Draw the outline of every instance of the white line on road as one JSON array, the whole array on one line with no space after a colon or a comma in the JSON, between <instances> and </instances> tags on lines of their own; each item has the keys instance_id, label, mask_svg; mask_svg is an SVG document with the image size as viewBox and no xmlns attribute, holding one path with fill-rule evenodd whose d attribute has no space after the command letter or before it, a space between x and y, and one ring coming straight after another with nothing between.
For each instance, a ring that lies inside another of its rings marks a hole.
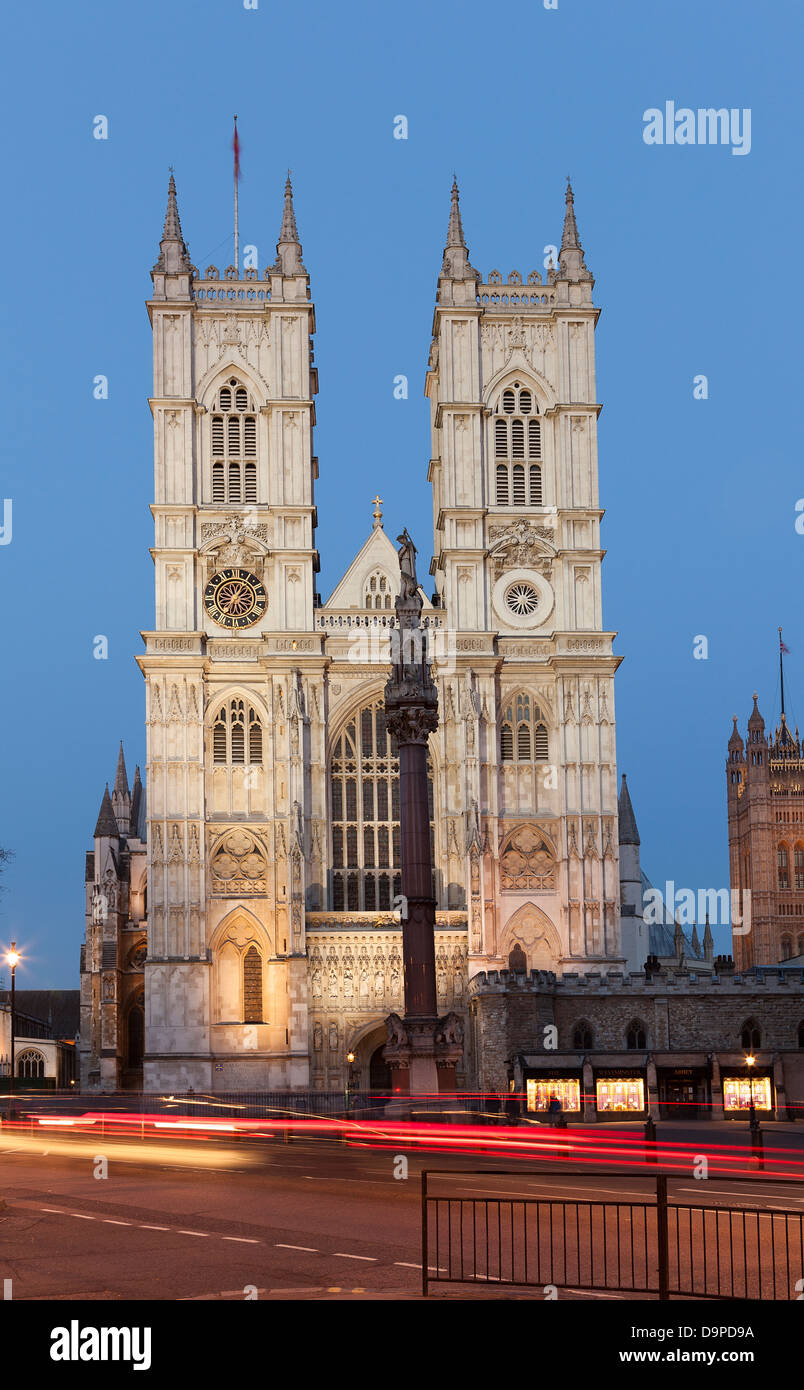
<instances>
[{"instance_id":1,"label":"white line on road","mask_svg":"<svg viewBox=\"0 0 804 1390\"><path fill-rule=\"evenodd\" d=\"M163 1226L153 1225L141 1224L139 1228L144 1229L158 1231L163 1232L168 1231L171 1229Z\"/></svg>"},{"instance_id":2,"label":"white line on road","mask_svg":"<svg viewBox=\"0 0 804 1390\"><path fill-rule=\"evenodd\" d=\"M205 1233L189 1230L177 1228L175 1233L205 1238L209 1238L210 1233Z\"/></svg>"},{"instance_id":3,"label":"white line on road","mask_svg":"<svg viewBox=\"0 0 804 1390\"><path fill-rule=\"evenodd\" d=\"M130 1222L117 1220L106 1218L102 1218L104 1224L114 1224L124 1226L130 1226L133 1224Z\"/></svg>"},{"instance_id":4,"label":"white line on road","mask_svg":"<svg viewBox=\"0 0 804 1390\"><path fill-rule=\"evenodd\" d=\"M368 1257L342 1252L333 1252L333 1257L347 1258L369 1262L376 1262L378 1257Z\"/></svg>"},{"instance_id":5,"label":"white line on road","mask_svg":"<svg viewBox=\"0 0 804 1390\"><path fill-rule=\"evenodd\" d=\"M420 1271L422 1267L421 1264L412 1263L408 1262L394 1262L395 1266L416 1269Z\"/></svg>"},{"instance_id":6,"label":"white line on road","mask_svg":"<svg viewBox=\"0 0 804 1390\"><path fill-rule=\"evenodd\" d=\"M318 1248L303 1247L295 1245L280 1243L275 1243L277 1248L282 1248L310 1253L319 1253Z\"/></svg>"},{"instance_id":7,"label":"white line on road","mask_svg":"<svg viewBox=\"0 0 804 1390\"><path fill-rule=\"evenodd\" d=\"M242 1243L262 1244L263 1242L257 1239L249 1238L244 1238L229 1236L222 1236L221 1239Z\"/></svg>"},{"instance_id":8,"label":"white line on road","mask_svg":"<svg viewBox=\"0 0 804 1390\"><path fill-rule=\"evenodd\" d=\"M97 1219L94 1216L77 1213L67 1213L71 1216L76 1219L93 1220Z\"/></svg>"}]
</instances>

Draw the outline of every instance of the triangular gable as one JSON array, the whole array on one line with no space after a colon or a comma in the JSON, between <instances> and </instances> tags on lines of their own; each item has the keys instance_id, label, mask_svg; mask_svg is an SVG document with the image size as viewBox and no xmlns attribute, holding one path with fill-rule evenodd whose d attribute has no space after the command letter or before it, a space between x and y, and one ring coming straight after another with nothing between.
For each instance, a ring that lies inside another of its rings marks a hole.
<instances>
[{"instance_id":1,"label":"triangular gable","mask_svg":"<svg viewBox=\"0 0 804 1390\"><path fill-rule=\"evenodd\" d=\"M385 577L391 597L390 609L381 604L382 611L394 612L393 604L400 587L399 562L397 549L383 529L379 526L374 528L324 605L323 609L364 609L366 605L366 588L377 571ZM426 608L432 606L422 592Z\"/></svg>"}]
</instances>

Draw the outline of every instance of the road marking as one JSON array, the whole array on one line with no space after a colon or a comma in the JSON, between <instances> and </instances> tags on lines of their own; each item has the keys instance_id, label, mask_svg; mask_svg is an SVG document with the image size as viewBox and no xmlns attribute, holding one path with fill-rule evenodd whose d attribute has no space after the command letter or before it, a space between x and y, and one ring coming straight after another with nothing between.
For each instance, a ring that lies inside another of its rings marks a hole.
<instances>
[{"instance_id":1,"label":"road marking","mask_svg":"<svg viewBox=\"0 0 804 1390\"><path fill-rule=\"evenodd\" d=\"M72 1212L69 1215L76 1219L93 1220L97 1219L93 1216Z\"/></svg>"},{"instance_id":2,"label":"road marking","mask_svg":"<svg viewBox=\"0 0 804 1390\"><path fill-rule=\"evenodd\" d=\"M170 1228L162 1226L153 1225L141 1224L139 1228L141 1229L145 1229L164 1232L170 1230Z\"/></svg>"},{"instance_id":3,"label":"road marking","mask_svg":"<svg viewBox=\"0 0 804 1390\"><path fill-rule=\"evenodd\" d=\"M349 1258L369 1262L376 1262L378 1257L368 1257L341 1252L333 1252L333 1257Z\"/></svg>"},{"instance_id":4,"label":"road marking","mask_svg":"<svg viewBox=\"0 0 804 1390\"><path fill-rule=\"evenodd\" d=\"M221 1239L242 1243L251 1243L253 1244L264 1243L258 1239L248 1238L244 1238L229 1236L222 1236Z\"/></svg>"},{"instance_id":5,"label":"road marking","mask_svg":"<svg viewBox=\"0 0 804 1390\"><path fill-rule=\"evenodd\" d=\"M422 1267L421 1264L418 1264L406 1262L394 1262L395 1266L416 1269L420 1271Z\"/></svg>"},{"instance_id":6,"label":"road marking","mask_svg":"<svg viewBox=\"0 0 804 1390\"><path fill-rule=\"evenodd\" d=\"M114 1224L124 1226L131 1226L132 1222L116 1220L107 1218L102 1218L104 1224Z\"/></svg>"},{"instance_id":7,"label":"road marking","mask_svg":"<svg viewBox=\"0 0 804 1390\"><path fill-rule=\"evenodd\" d=\"M59 1209L41 1208L40 1211L56 1214L68 1214Z\"/></svg>"},{"instance_id":8,"label":"road marking","mask_svg":"<svg viewBox=\"0 0 804 1390\"><path fill-rule=\"evenodd\" d=\"M205 1233L189 1230L176 1228L176 1233L205 1238L209 1238L210 1233Z\"/></svg>"},{"instance_id":9,"label":"road marking","mask_svg":"<svg viewBox=\"0 0 804 1390\"><path fill-rule=\"evenodd\" d=\"M295 1245L280 1243L276 1243L276 1248L283 1248L310 1253L318 1253L318 1248L303 1247Z\"/></svg>"}]
</instances>

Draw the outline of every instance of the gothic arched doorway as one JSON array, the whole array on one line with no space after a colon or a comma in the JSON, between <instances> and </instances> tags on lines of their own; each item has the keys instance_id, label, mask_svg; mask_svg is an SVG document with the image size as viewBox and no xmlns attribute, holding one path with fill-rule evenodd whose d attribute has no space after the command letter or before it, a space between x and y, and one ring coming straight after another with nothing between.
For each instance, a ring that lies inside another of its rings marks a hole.
<instances>
[{"instance_id":1,"label":"gothic arched doorway","mask_svg":"<svg viewBox=\"0 0 804 1390\"><path fill-rule=\"evenodd\" d=\"M391 1073L390 1068L384 1056L385 1041L375 1049L371 1056L369 1066L369 1082L370 1090L374 1093L378 1093L384 1096L390 1096L392 1087L391 1082Z\"/></svg>"},{"instance_id":2,"label":"gothic arched doorway","mask_svg":"<svg viewBox=\"0 0 804 1390\"><path fill-rule=\"evenodd\" d=\"M126 1017L125 1058L125 1069L123 1084L126 1089L136 1089L142 1087L145 1036L144 1021L144 1000L141 994L131 1006Z\"/></svg>"}]
</instances>

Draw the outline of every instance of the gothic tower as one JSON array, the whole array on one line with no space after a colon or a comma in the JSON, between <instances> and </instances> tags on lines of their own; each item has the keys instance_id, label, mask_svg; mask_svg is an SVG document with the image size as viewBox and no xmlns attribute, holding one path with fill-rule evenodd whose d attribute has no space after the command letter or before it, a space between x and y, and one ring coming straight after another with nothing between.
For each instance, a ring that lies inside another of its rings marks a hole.
<instances>
[{"instance_id":1,"label":"gothic tower","mask_svg":"<svg viewBox=\"0 0 804 1390\"><path fill-rule=\"evenodd\" d=\"M260 280L256 269L208 267L203 276L192 264L182 235L173 175L149 308L154 344L154 492L156 620L139 661L147 686L149 952L146 967L145 1089L304 1085L308 1078L303 901L316 864L308 854L310 796L305 789L310 744L322 735L307 711L322 708L320 645L312 637L316 554L313 433L317 384L312 348L315 321L288 177L276 259Z\"/></svg>"},{"instance_id":2,"label":"gothic tower","mask_svg":"<svg viewBox=\"0 0 804 1390\"><path fill-rule=\"evenodd\" d=\"M602 608L594 333L599 311L592 302L593 278L585 264L568 180L559 264L529 274L490 272L485 283L470 262L462 225L457 184L453 184L447 240L439 279L426 391L431 403L435 554L432 570L445 625L454 635L454 675L442 675L442 803L446 817L464 814L464 842L450 841L449 881L467 885L470 974L521 946L530 967L583 970L597 961L615 962L621 957L613 678L619 662L603 624Z\"/></svg>"},{"instance_id":3,"label":"gothic tower","mask_svg":"<svg viewBox=\"0 0 804 1390\"><path fill-rule=\"evenodd\" d=\"M798 731L791 735L784 711L772 737L767 737L755 694L744 743L734 715L726 766L733 947L735 963L740 971L755 965L769 965L804 955L804 753Z\"/></svg>"}]
</instances>

